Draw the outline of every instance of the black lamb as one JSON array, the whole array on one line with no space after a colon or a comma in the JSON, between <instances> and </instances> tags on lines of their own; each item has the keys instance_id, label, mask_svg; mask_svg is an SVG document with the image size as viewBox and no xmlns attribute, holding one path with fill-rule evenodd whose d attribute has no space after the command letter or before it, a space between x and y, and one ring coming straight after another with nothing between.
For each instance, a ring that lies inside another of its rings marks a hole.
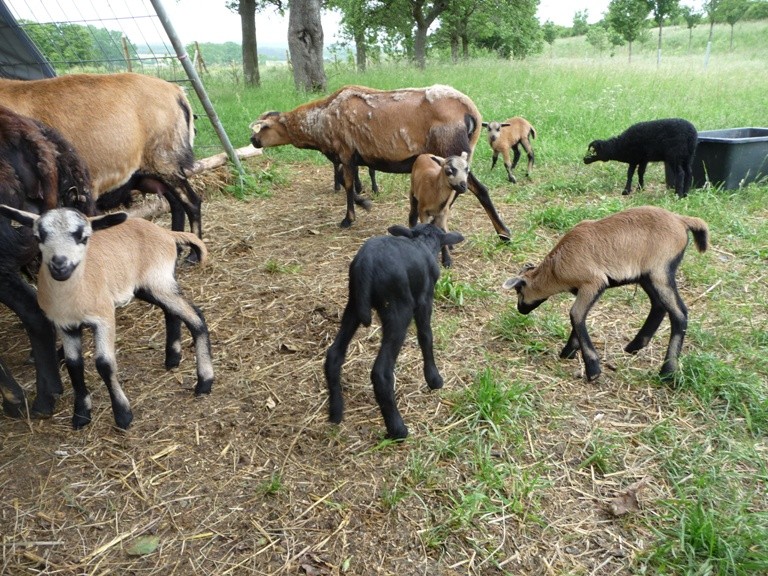
<instances>
[{"instance_id":1,"label":"black lamb","mask_svg":"<svg viewBox=\"0 0 768 576\"><path fill-rule=\"evenodd\" d=\"M334 423L342 422L344 408L340 377L348 346L359 325L370 326L372 321L371 309L376 309L382 325L382 343L371 373L375 396L385 422L388 438L403 439L409 434L396 405L394 386L394 367L411 321L415 318L418 340L423 356L425 378L430 390L443 387L443 380L434 362L431 317L435 284L441 272L436 257L444 246L451 246L463 241L463 236L456 232L445 232L432 223L417 225L410 229L403 226L393 226L388 229L391 236L377 236L366 240L349 267L349 298L343 314L339 331L333 343L327 351L324 369L329 393L329 420Z\"/></svg>"},{"instance_id":2,"label":"black lamb","mask_svg":"<svg viewBox=\"0 0 768 576\"><path fill-rule=\"evenodd\" d=\"M670 118L643 122L632 125L620 135L604 140L593 140L588 147L588 152L584 159L584 164L590 164L596 161L606 161L615 160L629 164L626 184L623 191L624 196L630 194L633 175L636 168L638 172L638 190L644 186L644 173L649 162L663 161L674 178L675 191L680 198L687 196L692 180L692 164L697 142L697 131L693 124L686 120L678 118Z\"/></svg>"}]
</instances>

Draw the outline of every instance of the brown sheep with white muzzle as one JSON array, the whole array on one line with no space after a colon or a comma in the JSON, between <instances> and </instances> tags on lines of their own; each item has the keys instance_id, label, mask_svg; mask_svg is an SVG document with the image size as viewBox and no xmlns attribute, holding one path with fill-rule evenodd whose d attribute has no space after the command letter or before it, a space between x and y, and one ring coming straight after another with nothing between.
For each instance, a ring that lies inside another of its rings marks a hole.
<instances>
[{"instance_id":1,"label":"brown sheep with white muzzle","mask_svg":"<svg viewBox=\"0 0 768 576\"><path fill-rule=\"evenodd\" d=\"M73 146L88 168L91 177L93 194L98 208L106 210L128 201L132 189L163 195L171 205L173 230L184 230L185 213L195 234L201 235L201 200L188 182L185 171L192 168L194 161L193 148L194 130L192 109L183 91L179 86L158 78L132 73L112 74L73 74L49 79L24 81L20 80L0 79L0 103L20 114L34 118L57 129Z\"/></svg>"},{"instance_id":2,"label":"brown sheep with white muzzle","mask_svg":"<svg viewBox=\"0 0 768 576\"><path fill-rule=\"evenodd\" d=\"M671 335L661 372L661 377L669 377L677 368L677 362L687 327L687 310L676 286L675 275L688 243L688 231L692 232L696 248L703 253L708 246L708 225L700 218L679 215L657 207L645 206L625 210L600 220L584 220L566 233L539 266L526 266L520 274L504 282L503 288L516 290L518 297L518 312L529 314L552 295L569 291L577 296L570 312L572 329L567 342L560 354L561 358L573 358L581 349L587 380L595 380L601 373L598 355L587 332L586 317L592 307L607 288L638 283L652 301L650 313L636 336L624 349L633 354L646 346L668 313L671 325Z\"/></svg>"},{"instance_id":3,"label":"brown sheep with white muzzle","mask_svg":"<svg viewBox=\"0 0 768 576\"><path fill-rule=\"evenodd\" d=\"M459 156L453 156L445 158L427 154L420 155L414 163L411 174L409 227L413 228L418 222L427 223L431 221L445 232L448 232L447 224L451 206L459 194L466 192L468 176L470 172L467 153L463 153ZM442 262L445 267L451 266L450 247L445 244L442 248Z\"/></svg>"},{"instance_id":4,"label":"brown sheep with white muzzle","mask_svg":"<svg viewBox=\"0 0 768 576\"><path fill-rule=\"evenodd\" d=\"M467 153L470 159L480 134L481 116L476 106L469 97L449 86L436 85L426 88L410 88L386 91L357 86L345 86L327 97L302 105L289 112L266 112L251 124L251 142L256 149L290 144L299 148L317 150L342 165L347 201L347 212L340 226L350 227L355 218L355 202L367 205L368 201L360 199L353 188L358 166L366 166L382 172L409 173L418 155L425 153L446 157ZM498 235L508 240L511 234L498 215L486 188L470 173L468 184L490 218Z\"/></svg>"},{"instance_id":5,"label":"brown sheep with white muzzle","mask_svg":"<svg viewBox=\"0 0 768 576\"><path fill-rule=\"evenodd\" d=\"M535 158L533 149L530 140L536 137L535 129L527 120L521 117L512 117L501 123L497 122L483 122L483 126L488 129L488 139L493 152L491 170L495 167L500 152L508 175L508 181L515 184L516 180L512 172L517 165L521 155L519 146L523 147L526 152L528 160L526 173L526 177L530 177L530 173L533 167ZM514 159L510 160L510 149L513 151Z\"/></svg>"}]
</instances>

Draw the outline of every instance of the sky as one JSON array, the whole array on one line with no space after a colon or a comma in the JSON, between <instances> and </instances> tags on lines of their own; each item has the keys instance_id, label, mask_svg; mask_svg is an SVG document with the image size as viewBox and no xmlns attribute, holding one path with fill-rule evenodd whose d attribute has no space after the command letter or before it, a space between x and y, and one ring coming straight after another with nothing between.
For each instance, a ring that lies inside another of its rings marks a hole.
<instances>
[{"instance_id":1,"label":"sky","mask_svg":"<svg viewBox=\"0 0 768 576\"><path fill-rule=\"evenodd\" d=\"M149 0L4 0L15 17L41 21L81 20L88 21L96 16L103 19L103 28L122 30L136 44L143 42L152 44L152 37L165 39L164 32L154 16L154 8ZM161 0L174 28L185 45L194 41L218 43L241 41L240 17L227 9L225 0ZM571 26L576 12L587 10L589 24L601 20L610 0L540 0L537 16L542 23L548 20L563 26ZM285 45L289 18L277 15L273 9L256 15L257 40L259 45ZM326 46L338 41L334 34L338 27L339 17L337 13L324 11L322 18L324 34L324 42ZM683 4L700 6L701 0L684 0Z\"/></svg>"}]
</instances>

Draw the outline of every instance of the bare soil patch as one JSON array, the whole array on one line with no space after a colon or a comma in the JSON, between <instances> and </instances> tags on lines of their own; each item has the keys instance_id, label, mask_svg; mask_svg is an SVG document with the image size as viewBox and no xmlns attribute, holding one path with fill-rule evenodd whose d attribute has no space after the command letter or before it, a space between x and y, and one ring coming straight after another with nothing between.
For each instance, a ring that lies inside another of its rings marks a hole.
<instances>
[{"instance_id":1,"label":"bare soil patch","mask_svg":"<svg viewBox=\"0 0 768 576\"><path fill-rule=\"evenodd\" d=\"M463 308L437 303L432 326L453 321L459 328L438 343L437 362L447 383L443 391L429 392L422 378L420 355L414 333L409 336L396 368L399 405L412 436L400 445L380 445L384 430L368 377L378 345L378 327L362 328L351 346L343 376L347 409L344 423L337 428L327 422L323 361L347 299L347 265L363 240L407 219L407 178L402 176L402 193L375 200L371 213L360 212L351 230L337 228L344 212L343 194L332 191L330 165L296 164L289 182L268 198L241 202L215 191L216 183L209 180L202 227L211 253L207 267L180 266L178 274L185 291L204 311L212 335L216 380L211 397L194 399L195 359L188 334L181 368L166 373L163 367L164 329L161 312L137 301L118 311L118 366L136 418L126 434L115 429L107 395L87 352L87 377L94 399L94 422L83 431L71 430L72 394L64 368L65 391L53 419L24 421L0 418L0 535L0 574L386 574L390 575L517 574L628 574L629 560L647 537L607 513L608 502L625 487L643 477L651 456L640 447L625 456L624 472L603 478L579 464L595 422L623 431L662 419L665 391L650 387L630 389L608 369L599 385L586 385L578 376L578 363L558 363L555 349L530 354L496 338L491 323L511 301L507 296L468 302ZM528 379L548 405L559 408L520 435L525 458L513 456L510 447L498 446L498 461L517 457L516 465L543 475L534 515L522 511L484 520L476 538L489 538L503 571L476 555L471 526L436 548L425 541L425 533L439 519L441 490L462 486L467 464L445 458L429 463L440 470L441 483L416 491L421 495L388 507L384 498L424 439L448 434L456 425L449 394L468 385L496 357L525 357L525 368L514 377ZM506 258L487 259L471 237L492 237L493 227L475 199L469 194L459 199L450 225L470 238L453 253L455 278L495 291L519 263ZM649 350L635 358L622 357L620 347L641 319L630 321L623 306L613 329L598 310L596 339L606 362L621 356L624 369L650 370L659 366L666 336L660 333ZM27 361L28 343L17 319L4 309L0 311L1 354L29 393L35 375ZM496 200L513 234L517 220ZM651 487L647 497L658 496L664 487Z\"/></svg>"}]
</instances>

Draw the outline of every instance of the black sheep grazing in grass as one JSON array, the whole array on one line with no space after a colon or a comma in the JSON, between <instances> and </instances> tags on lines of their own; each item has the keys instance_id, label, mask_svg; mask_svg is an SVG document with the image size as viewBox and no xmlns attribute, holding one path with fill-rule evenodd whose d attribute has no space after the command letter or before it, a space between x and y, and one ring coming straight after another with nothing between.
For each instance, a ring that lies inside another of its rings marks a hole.
<instances>
[{"instance_id":1,"label":"black sheep grazing in grass","mask_svg":"<svg viewBox=\"0 0 768 576\"><path fill-rule=\"evenodd\" d=\"M687 196L692 180L692 164L697 142L697 131L693 124L679 117L641 122L633 125L619 135L605 140L593 140L588 147L588 152L584 159L584 164L590 164L596 161L606 161L615 160L629 164L626 184L623 191L624 196L630 194L632 180L636 167L638 172L638 190L644 186L644 175L648 162L664 161L674 176L675 191L680 198Z\"/></svg>"}]
</instances>

